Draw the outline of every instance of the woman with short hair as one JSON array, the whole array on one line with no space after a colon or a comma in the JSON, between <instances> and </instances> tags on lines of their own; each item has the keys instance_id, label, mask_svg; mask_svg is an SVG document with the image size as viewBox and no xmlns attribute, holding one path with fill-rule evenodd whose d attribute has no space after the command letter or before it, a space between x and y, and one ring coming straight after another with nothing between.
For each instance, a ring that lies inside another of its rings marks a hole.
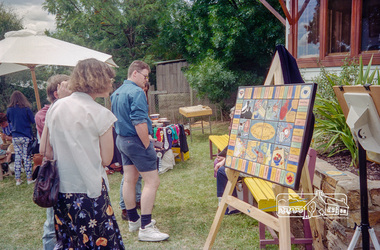
<instances>
[{"instance_id":1,"label":"woman with short hair","mask_svg":"<svg viewBox=\"0 0 380 250\"><path fill-rule=\"evenodd\" d=\"M108 179L104 166L110 165L113 155L113 146L112 125L117 120L112 112L95 101L96 97L107 97L112 90L112 84L115 73L108 65L95 59L87 59L78 62L70 77L68 88L73 92L70 96L57 100L50 108L46 116L45 125L42 136L40 150L43 155L49 159L55 159L58 167L60 182L58 203L54 206L55 222L57 237L56 248L91 249L124 249L123 242L110 201L108 193L109 187Z\"/></svg>"}]
</instances>

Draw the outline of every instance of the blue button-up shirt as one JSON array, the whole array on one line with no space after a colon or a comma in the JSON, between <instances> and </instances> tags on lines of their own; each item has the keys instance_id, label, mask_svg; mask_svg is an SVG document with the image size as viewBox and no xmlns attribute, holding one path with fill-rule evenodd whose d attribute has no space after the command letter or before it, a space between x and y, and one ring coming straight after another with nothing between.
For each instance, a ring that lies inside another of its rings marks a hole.
<instances>
[{"instance_id":1,"label":"blue button-up shirt","mask_svg":"<svg viewBox=\"0 0 380 250\"><path fill-rule=\"evenodd\" d=\"M116 133L119 135L129 137L133 136L137 136L135 126L142 123L147 123L149 135L153 133L152 127L152 123L149 117L148 110L149 110L145 94L142 88L138 86L133 82L129 80L125 80L122 86L119 87L111 96L111 103L112 111L118 120L114 124Z\"/></svg>"}]
</instances>

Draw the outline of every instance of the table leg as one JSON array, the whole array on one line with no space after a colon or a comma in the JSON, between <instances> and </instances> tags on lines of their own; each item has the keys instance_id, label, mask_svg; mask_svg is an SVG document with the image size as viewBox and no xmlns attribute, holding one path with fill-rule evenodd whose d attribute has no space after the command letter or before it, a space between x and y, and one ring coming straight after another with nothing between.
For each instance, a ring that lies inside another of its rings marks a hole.
<instances>
[{"instance_id":1,"label":"table leg","mask_svg":"<svg viewBox=\"0 0 380 250\"><path fill-rule=\"evenodd\" d=\"M212 134L211 123L211 116L209 116L209 122L210 132L210 136Z\"/></svg>"},{"instance_id":2,"label":"table leg","mask_svg":"<svg viewBox=\"0 0 380 250\"><path fill-rule=\"evenodd\" d=\"M203 120L202 118L201 122L202 130L202 134L204 134Z\"/></svg>"},{"instance_id":3,"label":"table leg","mask_svg":"<svg viewBox=\"0 0 380 250\"><path fill-rule=\"evenodd\" d=\"M190 131L191 143L192 141L192 135L191 122L191 118L188 118L189 129Z\"/></svg>"}]
</instances>

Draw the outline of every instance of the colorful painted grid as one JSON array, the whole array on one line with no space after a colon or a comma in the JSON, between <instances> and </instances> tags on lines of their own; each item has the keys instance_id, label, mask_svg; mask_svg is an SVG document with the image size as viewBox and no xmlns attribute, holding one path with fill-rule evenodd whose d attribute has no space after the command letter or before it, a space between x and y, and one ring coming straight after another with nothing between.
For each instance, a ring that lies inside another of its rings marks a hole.
<instances>
[{"instance_id":1,"label":"colorful painted grid","mask_svg":"<svg viewBox=\"0 0 380 250\"><path fill-rule=\"evenodd\" d=\"M308 150L305 144L305 138L313 128L309 127L316 89L316 84L296 84L292 85L281 85L249 87L240 87L238 93L230 136L225 166L293 189L298 189L299 182L303 164Z\"/></svg>"}]
</instances>

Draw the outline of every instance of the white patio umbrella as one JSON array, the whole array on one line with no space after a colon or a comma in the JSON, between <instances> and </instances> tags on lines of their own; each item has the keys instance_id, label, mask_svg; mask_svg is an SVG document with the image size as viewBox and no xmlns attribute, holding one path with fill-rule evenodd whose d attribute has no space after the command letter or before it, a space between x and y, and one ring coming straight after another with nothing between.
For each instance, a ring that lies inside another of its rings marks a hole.
<instances>
[{"instance_id":1,"label":"white patio umbrella","mask_svg":"<svg viewBox=\"0 0 380 250\"><path fill-rule=\"evenodd\" d=\"M90 58L94 58L107 63L111 66L117 67L116 63L112 60L112 56L107 54L90 49L70 43L49 37L43 34L38 33L32 30L20 30L7 32L4 39L0 41L0 76L24 70L30 69L32 76L33 83L38 109L41 109L40 101L35 73L35 67L46 65L70 66L74 67L78 62L78 61Z\"/></svg>"}]
</instances>

